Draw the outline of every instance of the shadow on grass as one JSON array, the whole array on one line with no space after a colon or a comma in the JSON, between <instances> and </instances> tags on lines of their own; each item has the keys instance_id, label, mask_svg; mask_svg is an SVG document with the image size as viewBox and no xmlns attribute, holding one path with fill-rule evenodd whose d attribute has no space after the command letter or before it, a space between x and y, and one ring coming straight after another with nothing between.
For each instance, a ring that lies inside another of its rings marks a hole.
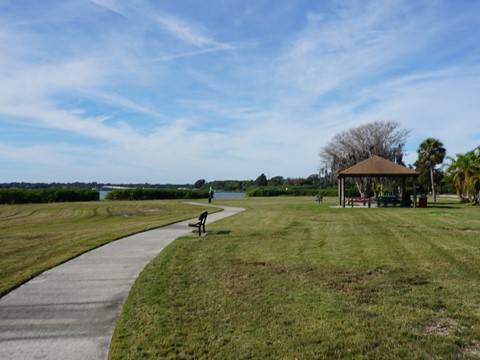
<instances>
[{"instance_id":1,"label":"shadow on grass","mask_svg":"<svg viewBox=\"0 0 480 360\"><path fill-rule=\"evenodd\" d=\"M428 208L445 209L460 209L461 207L461 203L459 202L451 203L453 202L440 202L436 201L438 202L428 202L427 205L427 210Z\"/></svg>"},{"instance_id":2,"label":"shadow on grass","mask_svg":"<svg viewBox=\"0 0 480 360\"><path fill-rule=\"evenodd\" d=\"M185 240L200 239L206 236L226 235L228 235L232 232L230 230L226 230L210 231L207 229L206 233L201 235L202 236L198 236L198 231L194 230L190 233L189 234L184 236L180 236L178 239Z\"/></svg>"},{"instance_id":3,"label":"shadow on grass","mask_svg":"<svg viewBox=\"0 0 480 360\"><path fill-rule=\"evenodd\" d=\"M220 230L216 231L211 231L210 234L213 235L227 235L231 233L231 231L229 230Z\"/></svg>"}]
</instances>

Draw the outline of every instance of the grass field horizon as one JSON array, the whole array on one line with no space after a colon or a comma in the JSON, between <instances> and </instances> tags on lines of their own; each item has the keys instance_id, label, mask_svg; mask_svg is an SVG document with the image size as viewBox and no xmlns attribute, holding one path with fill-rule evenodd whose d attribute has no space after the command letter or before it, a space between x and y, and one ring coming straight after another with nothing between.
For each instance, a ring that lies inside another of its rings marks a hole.
<instances>
[{"instance_id":1,"label":"grass field horizon","mask_svg":"<svg viewBox=\"0 0 480 360\"><path fill-rule=\"evenodd\" d=\"M432 204L426 209L401 208L357 209L333 209L336 199L330 198L318 207L312 198L279 198L221 200L222 204L246 207L246 211L233 217L208 225L209 236L199 238L188 236L177 239L146 267L132 288L115 332L110 353L110 359L191 358L243 359L263 358L414 358L449 358L474 359L480 357L480 296L478 283L480 275L480 208L445 200Z\"/></svg>"}]
</instances>

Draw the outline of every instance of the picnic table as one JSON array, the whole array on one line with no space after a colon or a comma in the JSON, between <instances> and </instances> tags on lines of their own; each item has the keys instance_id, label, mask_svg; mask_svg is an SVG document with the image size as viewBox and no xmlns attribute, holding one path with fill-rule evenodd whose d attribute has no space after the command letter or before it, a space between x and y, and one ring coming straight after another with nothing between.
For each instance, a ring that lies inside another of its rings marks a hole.
<instances>
[{"instance_id":1,"label":"picnic table","mask_svg":"<svg viewBox=\"0 0 480 360\"><path fill-rule=\"evenodd\" d=\"M384 208L385 207L390 204L392 204L393 206L397 206L395 205L400 204L399 198L395 195L382 195L384 196L379 196L377 199L377 206L379 207L383 204Z\"/></svg>"},{"instance_id":2,"label":"picnic table","mask_svg":"<svg viewBox=\"0 0 480 360\"><path fill-rule=\"evenodd\" d=\"M359 203L364 205L362 206L366 206L371 207L371 198L367 197L352 197L348 199L348 205L352 207L353 209L354 203Z\"/></svg>"}]
</instances>

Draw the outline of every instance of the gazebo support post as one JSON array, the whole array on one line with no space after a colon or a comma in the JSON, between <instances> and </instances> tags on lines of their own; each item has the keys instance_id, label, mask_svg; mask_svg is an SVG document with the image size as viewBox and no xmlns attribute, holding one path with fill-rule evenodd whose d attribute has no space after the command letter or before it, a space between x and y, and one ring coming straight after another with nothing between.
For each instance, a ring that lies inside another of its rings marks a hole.
<instances>
[{"instance_id":1,"label":"gazebo support post","mask_svg":"<svg viewBox=\"0 0 480 360\"><path fill-rule=\"evenodd\" d=\"M339 177L337 182L338 184L338 203L340 207L342 204L342 197L341 182L341 178Z\"/></svg>"},{"instance_id":2,"label":"gazebo support post","mask_svg":"<svg viewBox=\"0 0 480 360\"><path fill-rule=\"evenodd\" d=\"M416 184L416 179L417 178L413 177L413 198L414 196L413 201L413 208L416 208L417 199Z\"/></svg>"},{"instance_id":3,"label":"gazebo support post","mask_svg":"<svg viewBox=\"0 0 480 360\"><path fill-rule=\"evenodd\" d=\"M345 207L345 177L338 177L338 192L339 202L339 206Z\"/></svg>"}]
</instances>

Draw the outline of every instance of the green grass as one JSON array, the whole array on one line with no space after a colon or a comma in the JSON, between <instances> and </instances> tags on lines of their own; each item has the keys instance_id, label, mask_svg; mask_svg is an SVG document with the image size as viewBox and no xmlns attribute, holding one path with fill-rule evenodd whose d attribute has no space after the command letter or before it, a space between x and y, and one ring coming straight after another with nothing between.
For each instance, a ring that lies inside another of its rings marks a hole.
<instances>
[{"instance_id":1,"label":"green grass","mask_svg":"<svg viewBox=\"0 0 480 360\"><path fill-rule=\"evenodd\" d=\"M247 211L211 224L208 237L183 237L175 241L147 266L133 286L116 329L110 351L110 359L200 358L229 359L293 359L338 358L373 359L480 358L480 208L444 201L424 209L332 209L333 198L318 206L312 198L283 198L221 200L227 205L244 206Z\"/></svg>"},{"instance_id":2,"label":"green grass","mask_svg":"<svg viewBox=\"0 0 480 360\"><path fill-rule=\"evenodd\" d=\"M16 205L0 205L0 296L42 272L94 248L124 236L197 216L199 212L199 207L184 204L176 200L172 201L164 200L162 201L132 201L63 203Z\"/></svg>"}]
</instances>

